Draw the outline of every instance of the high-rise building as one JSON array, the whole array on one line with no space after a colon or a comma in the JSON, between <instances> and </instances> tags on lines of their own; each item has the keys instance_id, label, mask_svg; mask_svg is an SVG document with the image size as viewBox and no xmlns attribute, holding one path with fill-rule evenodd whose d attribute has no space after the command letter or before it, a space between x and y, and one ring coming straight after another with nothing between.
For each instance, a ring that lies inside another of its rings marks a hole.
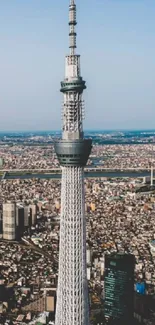
<instances>
[{"instance_id":1,"label":"high-rise building","mask_svg":"<svg viewBox=\"0 0 155 325\"><path fill-rule=\"evenodd\" d=\"M24 209L23 205L17 204L16 207L16 239L19 240L20 240L23 235L24 229Z\"/></svg>"},{"instance_id":2,"label":"high-rise building","mask_svg":"<svg viewBox=\"0 0 155 325\"><path fill-rule=\"evenodd\" d=\"M10 240L15 240L16 236L16 208L15 203L4 203L3 206L3 239Z\"/></svg>"},{"instance_id":3,"label":"high-rise building","mask_svg":"<svg viewBox=\"0 0 155 325\"><path fill-rule=\"evenodd\" d=\"M30 225L30 217L29 206L24 206L24 225L27 229Z\"/></svg>"},{"instance_id":4,"label":"high-rise building","mask_svg":"<svg viewBox=\"0 0 155 325\"><path fill-rule=\"evenodd\" d=\"M84 106L82 95L83 91L86 87L85 82L82 78L80 68L80 55L75 54L76 44L76 34L75 30L76 22L76 5L74 0L70 0L69 13L69 22L70 54L66 56L65 71L65 78L61 85L61 91L64 97L62 116L62 139L55 143L55 150L62 169L61 202L60 236L59 257L59 267L57 295L56 318L55 325L85 325L89 324L89 314L88 291L86 264L86 223L84 213L85 208L84 199L84 166L86 165L92 146L92 140L84 138L83 128Z\"/></svg>"},{"instance_id":5,"label":"high-rise building","mask_svg":"<svg viewBox=\"0 0 155 325\"><path fill-rule=\"evenodd\" d=\"M30 207L30 223L31 225L35 225L36 224L37 216L37 209L36 204L31 204Z\"/></svg>"},{"instance_id":6,"label":"high-rise building","mask_svg":"<svg viewBox=\"0 0 155 325\"><path fill-rule=\"evenodd\" d=\"M7 240L20 240L23 235L25 229L29 229L31 226L31 218L34 222L35 217L31 217L31 209L30 207L25 205L24 206L22 202L14 203L9 202L3 204L3 216L2 220L3 228L3 238Z\"/></svg>"},{"instance_id":7,"label":"high-rise building","mask_svg":"<svg viewBox=\"0 0 155 325\"><path fill-rule=\"evenodd\" d=\"M105 255L105 300L104 311L105 317L109 324L120 325L132 325L134 306L133 308L134 302L134 272L135 260L134 255L121 253L113 253L109 255Z\"/></svg>"},{"instance_id":8,"label":"high-rise building","mask_svg":"<svg viewBox=\"0 0 155 325\"><path fill-rule=\"evenodd\" d=\"M0 238L2 238L3 230L3 214L1 210L0 212Z\"/></svg>"}]
</instances>

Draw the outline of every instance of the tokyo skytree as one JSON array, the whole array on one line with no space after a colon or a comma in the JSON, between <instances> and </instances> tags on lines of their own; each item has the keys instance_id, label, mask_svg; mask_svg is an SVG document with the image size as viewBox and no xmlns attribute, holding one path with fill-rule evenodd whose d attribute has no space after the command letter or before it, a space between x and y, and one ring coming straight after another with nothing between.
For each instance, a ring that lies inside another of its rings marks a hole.
<instances>
[{"instance_id":1,"label":"tokyo skytree","mask_svg":"<svg viewBox=\"0 0 155 325\"><path fill-rule=\"evenodd\" d=\"M55 142L55 150L62 169L61 200L60 238L59 249L59 267L58 278L57 301L55 325L89 325L89 313L88 290L86 268L86 228L84 194L84 166L86 165L92 146L92 140L84 138L83 128L84 108L84 103L82 97L83 90L86 88L85 81L82 79L80 69L80 55L76 55L76 34L75 29L76 23L76 5L74 0L70 0L69 11L69 42L70 54L66 56L65 65L65 77L61 84L61 91L63 95L62 126L62 139Z\"/></svg>"}]
</instances>

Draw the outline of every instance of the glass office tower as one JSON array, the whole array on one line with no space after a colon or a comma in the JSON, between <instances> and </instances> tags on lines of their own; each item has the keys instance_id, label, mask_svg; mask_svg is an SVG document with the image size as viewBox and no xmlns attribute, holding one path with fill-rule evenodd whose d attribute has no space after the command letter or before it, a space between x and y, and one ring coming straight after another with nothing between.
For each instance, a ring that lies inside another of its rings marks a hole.
<instances>
[{"instance_id":1,"label":"glass office tower","mask_svg":"<svg viewBox=\"0 0 155 325\"><path fill-rule=\"evenodd\" d=\"M133 299L134 289L134 270L135 260L134 256L130 254L114 253L105 256L105 300L104 313L108 324L121 325L131 325L133 318L133 305L134 297Z\"/></svg>"}]
</instances>

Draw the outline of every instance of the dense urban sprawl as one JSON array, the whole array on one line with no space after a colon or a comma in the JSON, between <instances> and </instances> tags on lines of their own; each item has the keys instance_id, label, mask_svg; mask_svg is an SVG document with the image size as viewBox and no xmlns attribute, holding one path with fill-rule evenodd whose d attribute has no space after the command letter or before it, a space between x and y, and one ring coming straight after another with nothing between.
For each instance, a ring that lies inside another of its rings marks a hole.
<instances>
[{"instance_id":1,"label":"dense urban sprawl","mask_svg":"<svg viewBox=\"0 0 155 325\"><path fill-rule=\"evenodd\" d=\"M150 167L150 163L155 161L155 155L154 146L151 144L140 144L138 145L135 144L131 145L97 145L93 146L92 152L89 159L88 164L97 168L104 167L104 168L117 169L138 168L147 169ZM59 165L55 154L53 145L36 146L12 145L14 146L4 145L0 147L0 156L1 160L0 164L0 168L8 170L11 169L48 169L52 168L59 167Z\"/></svg>"},{"instance_id":2,"label":"dense urban sprawl","mask_svg":"<svg viewBox=\"0 0 155 325\"><path fill-rule=\"evenodd\" d=\"M13 324L18 324L19 319L24 322L30 320L35 324L36 314L46 310L47 302L50 297L55 297L58 273L59 241L59 232L61 205L60 189L61 191L61 181L53 179L32 178L28 179L3 179L0 183L1 237L0 246L0 270L1 284L4 288L6 299L1 308L9 314ZM136 259L135 272L135 289L136 283L145 282L146 294L154 296L155 280L155 262L153 248L155 236L155 194L152 187L151 191L141 192L143 179L127 178L116 178L110 179L102 178L85 178L85 210L87 225L87 275L89 283L92 315L94 309L102 310L104 301L104 267L105 255L114 252L124 252L134 254ZM138 167L147 168L153 159L152 145L123 145L113 146L100 146L94 146L89 164L94 165L98 168L100 165L113 168ZM39 147L13 146L13 147L0 147L1 169L19 169L52 168L58 165L52 146ZM24 229L19 243L16 238L12 243L3 239L3 205L9 202L28 209L28 217L30 214L30 210L33 206L33 220ZM6 318L4 313L0 321L5 324ZM54 318L54 304L52 317ZM39 317L48 317L43 314ZM52 287L53 292L49 292Z\"/></svg>"}]
</instances>

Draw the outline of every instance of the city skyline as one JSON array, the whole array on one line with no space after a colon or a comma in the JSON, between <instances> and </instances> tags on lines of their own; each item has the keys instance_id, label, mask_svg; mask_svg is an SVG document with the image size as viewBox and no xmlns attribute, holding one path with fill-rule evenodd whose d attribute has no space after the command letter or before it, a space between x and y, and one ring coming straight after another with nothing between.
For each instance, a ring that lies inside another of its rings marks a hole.
<instances>
[{"instance_id":1,"label":"city skyline","mask_svg":"<svg viewBox=\"0 0 155 325\"><path fill-rule=\"evenodd\" d=\"M90 4L88 0L83 4L81 0L77 0L80 24L77 28L78 36L77 43L79 52L82 56L81 64L84 78L88 81L85 96L87 120L84 124L85 129L153 129L155 96L154 91L155 80L154 73L155 64L154 59L155 50L154 41L154 32L155 24L154 20L155 6L154 1L120 1L97 1ZM60 117L61 99L59 93L59 82L62 78L64 67L63 57L67 53L68 37L67 39L68 28L66 24L67 10L67 1L47 1L43 3L35 0L22 3L17 0L13 2L8 0L0 5L1 32L0 30L1 44L0 62L1 76L0 81L1 93L0 100L1 114L0 127L1 131L61 130ZM92 118L95 110L96 121Z\"/></svg>"}]
</instances>

